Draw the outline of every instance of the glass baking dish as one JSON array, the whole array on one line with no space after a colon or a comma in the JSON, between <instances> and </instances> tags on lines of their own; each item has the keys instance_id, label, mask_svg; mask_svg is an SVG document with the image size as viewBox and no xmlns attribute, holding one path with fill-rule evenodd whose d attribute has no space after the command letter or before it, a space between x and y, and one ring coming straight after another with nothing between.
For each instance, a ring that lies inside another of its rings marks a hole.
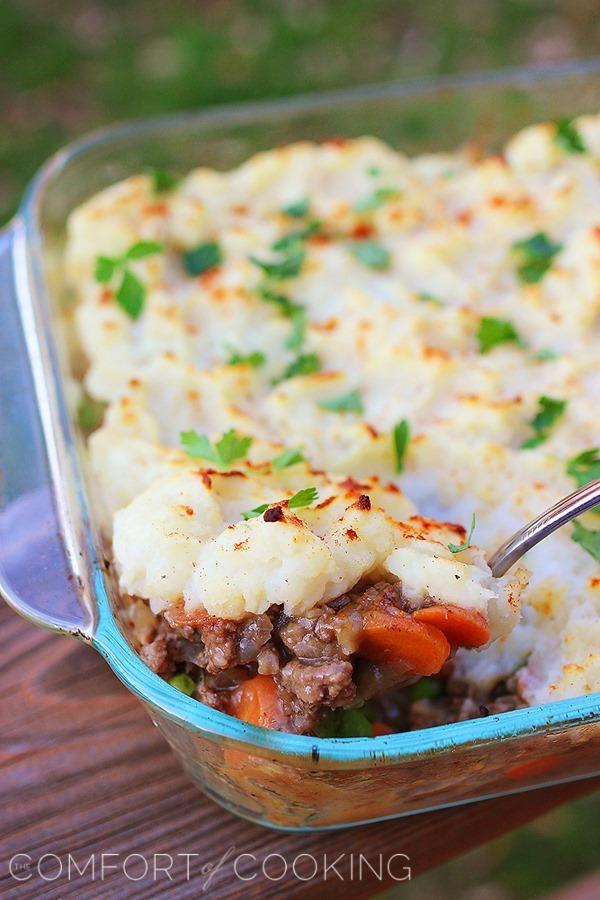
<instances>
[{"instance_id":1,"label":"glass baking dish","mask_svg":"<svg viewBox=\"0 0 600 900\"><path fill-rule=\"evenodd\" d=\"M374 134L409 153L451 149L469 140L493 149L518 128L538 120L598 111L600 98L600 59L541 70L517 70L415 85L393 84L221 109L123 125L95 133L60 152L45 165L30 186L18 215L0 236L1 301L0 322L0 588L10 605L35 623L83 639L103 655L119 678L138 696L198 787L230 811L262 824L289 830L326 829L374 821L600 774L600 694L414 732L371 738L328 740L269 731L243 723L183 695L147 668L132 650L118 623L116 591L105 569L100 542L89 507L82 439L72 424L72 358L64 324L60 258L66 215L90 194L151 164L183 172L199 164L228 169L257 151L294 140Z\"/></svg>"}]
</instances>

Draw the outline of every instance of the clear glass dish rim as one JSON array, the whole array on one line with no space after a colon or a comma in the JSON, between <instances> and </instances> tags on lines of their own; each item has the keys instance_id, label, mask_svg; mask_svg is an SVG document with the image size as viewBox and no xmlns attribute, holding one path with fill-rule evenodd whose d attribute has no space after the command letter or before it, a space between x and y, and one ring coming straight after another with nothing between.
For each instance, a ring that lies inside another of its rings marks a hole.
<instances>
[{"instance_id":1,"label":"clear glass dish rim","mask_svg":"<svg viewBox=\"0 0 600 900\"><path fill-rule=\"evenodd\" d=\"M225 738L284 756L291 760L329 761L345 767L393 765L411 758L440 753L467 745L482 745L545 733L600 720L600 692L472 720L373 738L324 739L273 731L247 724L198 702L178 691L150 670L135 653L122 634L113 616L98 558L91 563L99 621L90 642L105 658L115 673L133 693L188 730ZM471 73L441 78L377 84L270 100L227 105L122 123L95 130L61 149L43 165L27 187L17 216L22 221L36 276L33 283L45 285L42 270L39 212L46 184L76 158L98 146L159 129L173 131L197 125L229 125L252 122L256 117L282 119L302 112L315 113L330 107L349 106L370 100L419 97L445 90L492 87L530 86L562 78L600 74L600 56L587 59L543 66L522 67ZM58 387L59 403L65 403L61 374L56 370L51 373ZM93 546L93 536L88 532L85 539ZM68 448L75 453L71 433ZM79 468L75 476L81 480Z\"/></svg>"}]
</instances>

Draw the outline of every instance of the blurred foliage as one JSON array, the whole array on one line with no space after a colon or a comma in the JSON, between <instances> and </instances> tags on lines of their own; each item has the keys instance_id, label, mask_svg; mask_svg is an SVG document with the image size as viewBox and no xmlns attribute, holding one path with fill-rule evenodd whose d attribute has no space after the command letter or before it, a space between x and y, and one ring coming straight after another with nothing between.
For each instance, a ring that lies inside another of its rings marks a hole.
<instances>
[{"instance_id":1,"label":"blurred foliage","mask_svg":"<svg viewBox=\"0 0 600 900\"><path fill-rule=\"evenodd\" d=\"M532 62L544 62L595 53L600 35L597 0L377 0L201 0L171 0L167 3L127 0L0 0L0 53L3 75L0 85L0 219L5 219L14 209L27 180L48 155L74 136L109 121L233 101L311 91L356 83Z\"/></svg>"},{"instance_id":2,"label":"blurred foliage","mask_svg":"<svg viewBox=\"0 0 600 900\"><path fill-rule=\"evenodd\" d=\"M526 827L519 829L479 849L425 874L411 883L405 882L380 896L379 900L480 900L534 900L557 888L566 882L579 880L598 865L598 825L600 821L600 793L589 798L554 810ZM581 895L581 900L592 900L592 893Z\"/></svg>"}]
</instances>

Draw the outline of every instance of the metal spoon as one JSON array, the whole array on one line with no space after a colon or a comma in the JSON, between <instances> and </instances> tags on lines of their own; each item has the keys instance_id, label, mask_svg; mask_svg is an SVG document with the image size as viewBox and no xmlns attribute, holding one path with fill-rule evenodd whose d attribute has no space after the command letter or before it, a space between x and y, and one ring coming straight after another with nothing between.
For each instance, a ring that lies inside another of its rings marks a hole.
<instances>
[{"instance_id":1,"label":"metal spoon","mask_svg":"<svg viewBox=\"0 0 600 900\"><path fill-rule=\"evenodd\" d=\"M493 577L501 577L530 549L563 525L600 503L600 478L587 484L560 500L519 530L500 547L488 561Z\"/></svg>"}]
</instances>

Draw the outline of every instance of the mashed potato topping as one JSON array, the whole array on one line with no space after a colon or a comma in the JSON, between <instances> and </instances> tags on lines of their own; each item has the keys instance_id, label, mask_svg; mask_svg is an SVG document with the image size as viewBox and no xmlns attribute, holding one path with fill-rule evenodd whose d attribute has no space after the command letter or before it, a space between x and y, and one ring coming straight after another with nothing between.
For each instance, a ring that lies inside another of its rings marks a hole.
<instances>
[{"instance_id":1,"label":"mashed potato topping","mask_svg":"<svg viewBox=\"0 0 600 900\"><path fill-rule=\"evenodd\" d=\"M531 126L510 141L502 155L477 160L469 151L408 159L375 139L296 144L259 154L229 174L198 168L171 190L157 193L151 176L135 176L96 195L70 216L67 273L79 299L75 320L89 367L84 385L92 397L109 403L103 426L89 439L90 454L104 531L111 537L122 590L148 598L156 611L176 602L233 620L278 603L295 616L348 590L365 576L399 579L412 601L442 600L484 612L497 641L480 653L459 653L459 671L482 685L518 672L520 689L530 703L600 690L600 519L593 513L566 527L530 552L522 621L512 630L524 576L518 572L497 583L491 578L481 549L451 550L465 541L465 529L443 521L476 522L473 544L490 553L513 531L595 472L593 451L600 445L598 334L600 303L600 117L583 117L569 124ZM183 452L180 433L194 432L214 446L228 430L252 440L246 452L224 466ZM284 502L312 486L318 498L297 508ZM281 468L272 463L287 449L298 449L301 460Z\"/></svg>"},{"instance_id":2,"label":"mashed potato topping","mask_svg":"<svg viewBox=\"0 0 600 900\"><path fill-rule=\"evenodd\" d=\"M123 586L128 592L149 598L155 612L184 597L186 610L205 609L209 614L235 620L249 612L264 613L272 604L282 604L287 615L299 615L351 589L365 575L384 578L391 575L401 578L406 595L416 601L435 599L477 610L490 619L494 637L510 630L518 613L517 590L514 585L495 586L481 554L474 548L453 555L447 544L464 538L464 529L412 516L414 507L403 495L371 478L358 482L329 478L300 464L288 478L276 477L268 464L224 473L189 468L157 479L115 515L113 544ZM294 509L277 502L294 495L294 487L309 480L318 484L319 501L311 507ZM258 515L244 521L241 514L259 499L271 502L278 516ZM399 520L383 510L393 511Z\"/></svg>"}]
</instances>

